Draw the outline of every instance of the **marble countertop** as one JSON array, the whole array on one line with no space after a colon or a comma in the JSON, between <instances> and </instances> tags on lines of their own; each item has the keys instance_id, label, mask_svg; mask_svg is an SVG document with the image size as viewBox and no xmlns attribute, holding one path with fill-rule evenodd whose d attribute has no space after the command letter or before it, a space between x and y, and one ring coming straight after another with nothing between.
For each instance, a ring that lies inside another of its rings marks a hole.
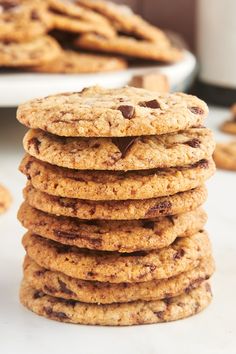
<instances>
[{"instance_id":1,"label":"marble countertop","mask_svg":"<svg viewBox=\"0 0 236 354\"><path fill-rule=\"evenodd\" d=\"M17 168L23 153L21 141L25 130L15 121L15 109L0 109L0 180L11 190L14 200L13 204L10 210L0 218L0 234L1 238L0 261L0 352L6 354L18 353L31 354L52 353L63 354L73 352L84 354L171 354L175 353L188 354L236 354L236 328L235 324L236 312L236 218L236 173L218 171L213 179L208 182L209 192L209 198L206 206L209 216L207 227L212 240L217 266L217 270L213 279L214 300L207 310L191 318L176 322L163 324L132 327L114 328L80 326L57 323L37 316L26 310L19 304L18 297L19 284L22 274L22 264L24 252L20 242L24 231L16 219L17 210L22 199L21 191L25 183L25 178L18 172ZM217 140L230 139L217 131L217 126L228 114L228 110L211 107L207 125L215 130Z\"/></svg>"}]
</instances>

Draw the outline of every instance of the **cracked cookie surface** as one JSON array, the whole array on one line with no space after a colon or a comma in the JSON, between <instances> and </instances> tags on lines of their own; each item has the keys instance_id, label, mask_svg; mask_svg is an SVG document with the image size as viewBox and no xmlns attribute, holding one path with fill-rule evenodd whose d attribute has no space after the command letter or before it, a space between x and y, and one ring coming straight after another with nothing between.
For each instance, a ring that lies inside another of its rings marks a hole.
<instances>
[{"instance_id":1,"label":"cracked cookie surface","mask_svg":"<svg viewBox=\"0 0 236 354\"><path fill-rule=\"evenodd\" d=\"M24 263L24 277L31 286L35 289L43 292L49 295L66 299L71 299L83 302L105 304L138 301L136 300L150 301L174 297L183 293L187 293L198 286L204 281L210 278L214 271L215 267L214 262L212 257L207 257L201 260L197 266L190 270L168 279L137 283L121 283L113 284L100 282L79 280L66 275L60 272L51 271L40 266L28 257L26 257Z\"/></svg>"},{"instance_id":2,"label":"cracked cookie surface","mask_svg":"<svg viewBox=\"0 0 236 354\"><path fill-rule=\"evenodd\" d=\"M95 201L83 200L72 198L66 198L49 195L36 189L29 183L23 191L24 197L31 206L50 214L74 217L82 219L128 220L147 219L156 218L162 216L179 214L193 210L200 206L206 201L207 193L205 186L202 186L188 191L175 194L171 196L156 198L139 200Z\"/></svg>"},{"instance_id":3,"label":"cracked cookie surface","mask_svg":"<svg viewBox=\"0 0 236 354\"><path fill-rule=\"evenodd\" d=\"M27 282L23 281L21 285L20 294L20 300L22 304L30 310L40 315L57 321L81 324L98 325L110 325L114 326L123 325L136 325L172 321L184 318L195 314L201 311L208 306L211 301L212 297L211 289L209 283L204 283L197 288L191 291L187 295L186 293L168 300L160 300L148 302L139 301L131 303L100 305L77 302L73 300L68 300L52 297L36 290L29 286Z\"/></svg>"},{"instance_id":4,"label":"cracked cookie surface","mask_svg":"<svg viewBox=\"0 0 236 354\"><path fill-rule=\"evenodd\" d=\"M98 170L137 170L183 166L196 163L200 160L209 158L212 154L215 148L215 144L212 132L205 128L200 129L191 129L181 132L157 136L152 136L113 138L71 138L59 137L45 132L41 130L29 130L26 134L23 140L23 144L26 151L31 155L41 160L55 165L73 169Z\"/></svg>"},{"instance_id":5,"label":"cracked cookie surface","mask_svg":"<svg viewBox=\"0 0 236 354\"><path fill-rule=\"evenodd\" d=\"M66 245L77 246L75 247L99 250L125 252L130 252L162 248L168 246L178 237L187 237L203 229L207 219L206 213L201 209L194 210L187 213L173 216L161 217L160 218L146 221L136 220L138 221L118 221L96 220L87 222L76 218L57 216L45 213L32 207L25 201L21 206L18 213L18 218L24 227L31 231L31 232Z\"/></svg>"},{"instance_id":6,"label":"cracked cookie surface","mask_svg":"<svg viewBox=\"0 0 236 354\"><path fill-rule=\"evenodd\" d=\"M192 189L198 187L214 174L215 170L215 165L213 160L202 160L193 165L182 167L157 170L131 171L125 173L121 172L99 171L89 171L69 170L64 168L53 166L47 163L42 162L30 156L26 156L21 163L20 170L27 176L34 188L51 195L69 198L75 198L92 201L125 200L130 199L137 200L167 196Z\"/></svg>"},{"instance_id":7,"label":"cracked cookie surface","mask_svg":"<svg viewBox=\"0 0 236 354\"><path fill-rule=\"evenodd\" d=\"M141 282L168 278L177 275L190 269L197 265L200 259L210 254L211 250L211 246L206 231L199 232L191 236L183 238L178 238L169 246L160 250L146 251L142 251L131 253L125 253L98 251L93 251L70 246L63 245L57 242L43 238L30 232L26 232L22 242L28 256L41 266L52 271L58 271L75 278L80 279L114 283L131 282Z\"/></svg>"},{"instance_id":8,"label":"cracked cookie surface","mask_svg":"<svg viewBox=\"0 0 236 354\"><path fill-rule=\"evenodd\" d=\"M91 87L76 93L66 93L33 100L19 106L17 116L18 120L23 124L32 128L38 128L56 135L62 136L87 137L116 137L150 135L158 135L187 129L194 126L201 126L208 113L207 105L202 101L194 96L188 95L182 93L166 94L161 94L138 88L127 87L119 89L105 89L98 87Z\"/></svg>"}]
</instances>

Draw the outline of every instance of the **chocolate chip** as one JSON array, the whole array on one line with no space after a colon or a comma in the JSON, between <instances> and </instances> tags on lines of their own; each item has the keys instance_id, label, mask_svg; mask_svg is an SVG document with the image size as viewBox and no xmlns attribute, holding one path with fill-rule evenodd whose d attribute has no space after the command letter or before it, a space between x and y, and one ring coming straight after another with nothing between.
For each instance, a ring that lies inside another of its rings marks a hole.
<instances>
[{"instance_id":1,"label":"chocolate chip","mask_svg":"<svg viewBox=\"0 0 236 354\"><path fill-rule=\"evenodd\" d=\"M36 10L32 10L31 15L31 19L34 20L39 20L40 18L38 12Z\"/></svg>"},{"instance_id":2,"label":"chocolate chip","mask_svg":"<svg viewBox=\"0 0 236 354\"><path fill-rule=\"evenodd\" d=\"M196 279L191 282L189 286L185 289L185 293L188 294L194 289L200 285L205 279L206 278L200 277Z\"/></svg>"},{"instance_id":3,"label":"chocolate chip","mask_svg":"<svg viewBox=\"0 0 236 354\"><path fill-rule=\"evenodd\" d=\"M57 312L52 310L52 308L48 307L44 307L43 309L45 312L49 317L53 317L59 319L59 320L68 319L69 317L63 312Z\"/></svg>"},{"instance_id":4,"label":"chocolate chip","mask_svg":"<svg viewBox=\"0 0 236 354\"><path fill-rule=\"evenodd\" d=\"M41 269L43 270L39 270L34 272L35 276L38 276L39 277L45 274L47 271L46 269Z\"/></svg>"},{"instance_id":5,"label":"chocolate chip","mask_svg":"<svg viewBox=\"0 0 236 354\"><path fill-rule=\"evenodd\" d=\"M58 278L58 282L60 286L60 291L71 296L75 295L74 292L69 289L63 281Z\"/></svg>"},{"instance_id":6,"label":"chocolate chip","mask_svg":"<svg viewBox=\"0 0 236 354\"><path fill-rule=\"evenodd\" d=\"M199 148L201 143L199 139L195 138L193 139L188 141L183 144L188 145L193 148Z\"/></svg>"},{"instance_id":7,"label":"chocolate chip","mask_svg":"<svg viewBox=\"0 0 236 354\"><path fill-rule=\"evenodd\" d=\"M167 216L168 220L174 225L175 225L174 217L172 215L168 215L170 216Z\"/></svg>"},{"instance_id":8,"label":"chocolate chip","mask_svg":"<svg viewBox=\"0 0 236 354\"><path fill-rule=\"evenodd\" d=\"M159 312L154 312L154 313L159 319L163 320L164 318L164 311L157 311Z\"/></svg>"},{"instance_id":9,"label":"chocolate chip","mask_svg":"<svg viewBox=\"0 0 236 354\"><path fill-rule=\"evenodd\" d=\"M100 144L98 143L96 143L90 147L95 148L96 148L96 149L100 147Z\"/></svg>"},{"instance_id":10,"label":"chocolate chip","mask_svg":"<svg viewBox=\"0 0 236 354\"><path fill-rule=\"evenodd\" d=\"M147 217L155 217L157 213L160 214L167 214L171 208L172 206L171 202L169 201L164 201L157 204L150 208L149 209L145 215Z\"/></svg>"},{"instance_id":11,"label":"chocolate chip","mask_svg":"<svg viewBox=\"0 0 236 354\"><path fill-rule=\"evenodd\" d=\"M167 297L163 299L163 301L167 306L171 304L172 303L172 299L173 298Z\"/></svg>"},{"instance_id":12,"label":"chocolate chip","mask_svg":"<svg viewBox=\"0 0 236 354\"><path fill-rule=\"evenodd\" d=\"M135 113L135 108L133 106L127 105L122 105L117 108L119 110L120 110L124 118L129 119L133 118L133 117Z\"/></svg>"},{"instance_id":13,"label":"chocolate chip","mask_svg":"<svg viewBox=\"0 0 236 354\"><path fill-rule=\"evenodd\" d=\"M184 248L183 250L182 248L180 249L174 254L173 258L174 260L182 258L185 254Z\"/></svg>"},{"instance_id":14,"label":"chocolate chip","mask_svg":"<svg viewBox=\"0 0 236 354\"><path fill-rule=\"evenodd\" d=\"M112 140L113 144L117 146L121 153L121 157L124 158L127 154L128 151L132 145L133 145L137 138L135 137L125 137L119 138L115 137L117 138L112 138Z\"/></svg>"},{"instance_id":15,"label":"chocolate chip","mask_svg":"<svg viewBox=\"0 0 236 354\"><path fill-rule=\"evenodd\" d=\"M209 283L206 283L205 286L207 292L210 292L211 296L212 294L211 285L210 287Z\"/></svg>"},{"instance_id":16,"label":"chocolate chip","mask_svg":"<svg viewBox=\"0 0 236 354\"><path fill-rule=\"evenodd\" d=\"M189 109L192 113L200 115L203 115L204 114L204 110L202 108L195 106L191 107L189 107Z\"/></svg>"},{"instance_id":17,"label":"chocolate chip","mask_svg":"<svg viewBox=\"0 0 236 354\"><path fill-rule=\"evenodd\" d=\"M159 102L155 99L148 101L139 102L139 106L143 107L152 108L150 109L155 109L160 108L160 106Z\"/></svg>"},{"instance_id":18,"label":"chocolate chip","mask_svg":"<svg viewBox=\"0 0 236 354\"><path fill-rule=\"evenodd\" d=\"M41 291L35 291L33 295L33 298L36 299L44 297L46 295Z\"/></svg>"},{"instance_id":19,"label":"chocolate chip","mask_svg":"<svg viewBox=\"0 0 236 354\"><path fill-rule=\"evenodd\" d=\"M54 230L54 234L56 237L60 237L70 239L76 239L78 237L76 233L74 232L68 231Z\"/></svg>"},{"instance_id":20,"label":"chocolate chip","mask_svg":"<svg viewBox=\"0 0 236 354\"><path fill-rule=\"evenodd\" d=\"M209 167L209 163L208 160L204 159L201 160L196 163L192 165L192 167L197 168L197 167L205 169Z\"/></svg>"},{"instance_id":21,"label":"chocolate chip","mask_svg":"<svg viewBox=\"0 0 236 354\"><path fill-rule=\"evenodd\" d=\"M142 227L146 229L152 229L153 230L155 225L154 221L143 221L142 223Z\"/></svg>"},{"instance_id":22,"label":"chocolate chip","mask_svg":"<svg viewBox=\"0 0 236 354\"><path fill-rule=\"evenodd\" d=\"M58 201L60 205L61 206L63 207L75 209L75 208L77 204L77 200L75 199L69 199L63 198L59 198Z\"/></svg>"},{"instance_id":23,"label":"chocolate chip","mask_svg":"<svg viewBox=\"0 0 236 354\"><path fill-rule=\"evenodd\" d=\"M0 2L0 8L4 9L2 10L5 11L6 11L16 7L20 5L20 4L19 0L3 0L1 1Z\"/></svg>"},{"instance_id":24,"label":"chocolate chip","mask_svg":"<svg viewBox=\"0 0 236 354\"><path fill-rule=\"evenodd\" d=\"M28 141L29 146L30 145L33 145L36 152L39 154L40 150L39 152L39 147L41 143L36 137L33 138Z\"/></svg>"},{"instance_id":25,"label":"chocolate chip","mask_svg":"<svg viewBox=\"0 0 236 354\"><path fill-rule=\"evenodd\" d=\"M88 273L87 271L87 276L92 277L96 276L96 273L91 271L89 271Z\"/></svg>"},{"instance_id":26,"label":"chocolate chip","mask_svg":"<svg viewBox=\"0 0 236 354\"><path fill-rule=\"evenodd\" d=\"M44 285L44 289L46 293L53 294L56 292L56 289L50 286L46 285Z\"/></svg>"}]
</instances>

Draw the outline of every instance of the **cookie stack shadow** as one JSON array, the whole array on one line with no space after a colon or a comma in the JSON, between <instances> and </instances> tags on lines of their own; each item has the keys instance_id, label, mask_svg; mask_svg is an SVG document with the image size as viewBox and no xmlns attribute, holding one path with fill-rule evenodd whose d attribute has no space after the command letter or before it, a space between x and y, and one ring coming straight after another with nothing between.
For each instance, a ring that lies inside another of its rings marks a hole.
<instances>
[{"instance_id":1,"label":"cookie stack shadow","mask_svg":"<svg viewBox=\"0 0 236 354\"><path fill-rule=\"evenodd\" d=\"M204 182L213 175L215 168L212 156L215 146L212 132L202 126L208 111L205 103L195 97L184 94L160 94L134 88L108 90L94 87L78 93L62 94L31 101L19 107L17 116L19 121L30 128L24 138L24 147L27 153L21 162L20 169L27 177L28 181L23 193L25 198L17 216L27 231L23 238L23 245L26 251L24 263L24 276L20 292L21 303L34 312L45 317L64 322L99 325L132 325L171 321L187 317L200 312L211 302L212 294L208 280L214 271L214 263L209 239L204 227L207 217L201 206L208 197Z\"/></svg>"}]
</instances>

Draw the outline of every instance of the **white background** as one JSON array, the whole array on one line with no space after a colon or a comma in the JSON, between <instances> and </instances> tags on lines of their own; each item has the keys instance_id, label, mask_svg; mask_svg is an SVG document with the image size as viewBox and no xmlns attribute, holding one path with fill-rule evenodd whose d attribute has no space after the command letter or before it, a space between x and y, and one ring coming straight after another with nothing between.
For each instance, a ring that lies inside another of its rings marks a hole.
<instances>
[{"instance_id":1,"label":"white background","mask_svg":"<svg viewBox=\"0 0 236 354\"><path fill-rule=\"evenodd\" d=\"M20 242L24 231L16 219L17 210L22 199L21 192L26 179L16 170L23 154L21 143L24 130L14 119L14 110L1 110L0 112L0 181L5 183L13 193L14 202L9 212L0 217L0 352L4 354L13 353L35 354L48 353L67 354L71 353L90 354L167 354L171 353L192 354L216 354L223 353L232 354L236 353L236 306L236 173L218 171L215 177L208 183L209 189L209 199L206 206L209 216L209 221L207 227L212 239L217 266L217 270L213 280L214 299L209 308L200 314L186 320L164 324L116 328L83 326L64 324L48 320L40 317L23 308L18 302L18 292L21 275L21 270L24 252ZM212 108L208 122L210 126L215 128L229 113L225 110ZM225 138L222 134L217 133L217 139Z\"/></svg>"}]
</instances>

